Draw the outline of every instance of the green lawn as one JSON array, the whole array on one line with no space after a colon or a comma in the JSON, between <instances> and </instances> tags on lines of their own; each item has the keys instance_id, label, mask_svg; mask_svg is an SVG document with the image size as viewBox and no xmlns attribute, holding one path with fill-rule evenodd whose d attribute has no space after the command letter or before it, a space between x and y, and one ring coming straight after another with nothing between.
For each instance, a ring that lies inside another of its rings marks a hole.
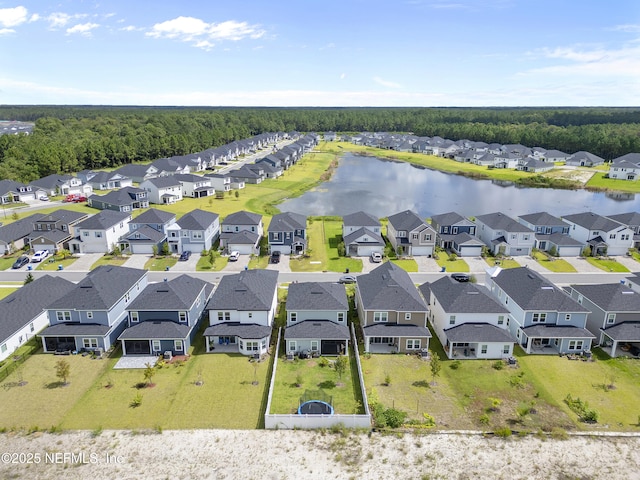
<instances>
[{"instance_id":1,"label":"green lawn","mask_svg":"<svg viewBox=\"0 0 640 480\"><path fill-rule=\"evenodd\" d=\"M105 265L122 266L129 258L125 256L115 257L112 255L104 255L97 260L91 267L91 271L101 265Z\"/></svg>"},{"instance_id":2,"label":"green lawn","mask_svg":"<svg viewBox=\"0 0 640 480\"><path fill-rule=\"evenodd\" d=\"M631 272L625 266L613 259L607 259L605 258L601 259L594 257L585 257L587 262L607 272Z\"/></svg>"},{"instance_id":3,"label":"green lawn","mask_svg":"<svg viewBox=\"0 0 640 480\"><path fill-rule=\"evenodd\" d=\"M0 300L5 298L12 293L16 291L17 291L18 288L16 287L3 287L1 288L0 289Z\"/></svg>"},{"instance_id":4,"label":"green lawn","mask_svg":"<svg viewBox=\"0 0 640 480\"><path fill-rule=\"evenodd\" d=\"M545 253L539 251L535 251L531 254L538 262L541 265L550 271L555 272L576 272L576 269L570 264L567 261L560 258L547 256Z\"/></svg>"},{"instance_id":5,"label":"green lawn","mask_svg":"<svg viewBox=\"0 0 640 480\"><path fill-rule=\"evenodd\" d=\"M6 270L11 268L13 264L23 253L24 252L20 251L9 255L4 255L0 257L0 270Z\"/></svg>"},{"instance_id":6,"label":"green lawn","mask_svg":"<svg viewBox=\"0 0 640 480\"><path fill-rule=\"evenodd\" d=\"M408 272L418 272L418 266L415 260L411 259L391 259L390 261L403 269Z\"/></svg>"},{"instance_id":7,"label":"green lawn","mask_svg":"<svg viewBox=\"0 0 640 480\"><path fill-rule=\"evenodd\" d=\"M515 268L522 266L512 258L500 259L493 257L487 256L489 257L484 257L485 262L490 266L500 265L499 266L504 269Z\"/></svg>"},{"instance_id":8,"label":"green lawn","mask_svg":"<svg viewBox=\"0 0 640 480\"><path fill-rule=\"evenodd\" d=\"M68 257L64 259L57 256L50 257L41 262L35 270L40 270L51 271L58 270L58 266L62 265L64 269L73 264L79 257Z\"/></svg>"},{"instance_id":9,"label":"green lawn","mask_svg":"<svg viewBox=\"0 0 640 480\"><path fill-rule=\"evenodd\" d=\"M437 251L437 262L440 267L445 267L447 272L470 272L469 267L467 263L462 258L458 257L452 261L449 255L446 251Z\"/></svg>"},{"instance_id":10,"label":"green lawn","mask_svg":"<svg viewBox=\"0 0 640 480\"><path fill-rule=\"evenodd\" d=\"M148 260L145 264L144 269L152 271L164 271L171 268L178 262L178 258L174 256L161 256L159 257L153 257Z\"/></svg>"},{"instance_id":11,"label":"green lawn","mask_svg":"<svg viewBox=\"0 0 640 480\"><path fill-rule=\"evenodd\" d=\"M609 190L636 193L640 193L640 182L618 179L605 178L606 173L601 173L599 172L592 176L590 180L586 183L587 188L590 188L602 190Z\"/></svg>"},{"instance_id":12,"label":"green lawn","mask_svg":"<svg viewBox=\"0 0 640 480\"><path fill-rule=\"evenodd\" d=\"M249 269L266 269L269 263L269 256L263 256L251 255L251 257L248 266Z\"/></svg>"},{"instance_id":13,"label":"green lawn","mask_svg":"<svg viewBox=\"0 0 640 480\"><path fill-rule=\"evenodd\" d=\"M228 257L224 256L220 256L216 258L213 267L209 262L209 256L201 256L198 261L196 267L196 271L219 271L223 269L228 263Z\"/></svg>"}]
</instances>

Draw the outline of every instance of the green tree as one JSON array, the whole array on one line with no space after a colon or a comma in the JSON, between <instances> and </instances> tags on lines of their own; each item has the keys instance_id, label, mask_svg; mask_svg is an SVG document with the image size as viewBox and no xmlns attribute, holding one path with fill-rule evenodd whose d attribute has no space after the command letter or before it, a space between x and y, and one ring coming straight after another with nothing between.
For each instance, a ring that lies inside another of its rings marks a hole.
<instances>
[{"instance_id":1,"label":"green tree","mask_svg":"<svg viewBox=\"0 0 640 480\"><path fill-rule=\"evenodd\" d=\"M587 245L582 251L582 256L585 257L589 257L592 255L592 251L590 247L590 246Z\"/></svg>"},{"instance_id":2,"label":"green tree","mask_svg":"<svg viewBox=\"0 0 640 480\"><path fill-rule=\"evenodd\" d=\"M155 243L152 247L152 252L154 257L157 257L159 253L159 248Z\"/></svg>"},{"instance_id":3,"label":"green tree","mask_svg":"<svg viewBox=\"0 0 640 480\"><path fill-rule=\"evenodd\" d=\"M67 380L70 375L70 363L66 360L58 360L55 365L55 373L58 378L62 381L63 385L67 385Z\"/></svg>"},{"instance_id":4,"label":"green tree","mask_svg":"<svg viewBox=\"0 0 640 480\"><path fill-rule=\"evenodd\" d=\"M216 257L216 252L212 247L209 251L208 256L208 260L209 264L213 267L215 263Z\"/></svg>"},{"instance_id":5,"label":"green tree","mask_svg":"<svg viewBox=\"0 0 640 480\"><path fill-rule=\"evenodd\" d=\"M156 373L156 370L154 366L149 363L147 363L145 369L143 373L145 384L150 385L153 377Z\"/></svg>"},{"instance_id":6,"label":"green tree","mask_svg":"<svg viewBox=\"0 0 640 480\"><path fill-rule=\"evenodd\" d=\"M25 285L34 281L33 273L29 272L24 281L24 285Z\"/></svg>"},{"instance_id":7,"label":"green tree","mask_svg":"<svg viewBox=\"0 0 640 480\"><path fill-rule=\"evenodd\" d=\"M72 254L71 253L68 249L60 249L57 253L61 256L63 260L69 257L71 257Z\"/></svg>"},{"instance_id":8,"label":"green tree","mask_svg":"<svg viewBox=\"0 0 640 480\"><path fill-rule=\"evenodd\" d=\"M169 254L169 248L168 241L167 243L166 241L162 243L161 248L161 252L163 256L168 256Z\"/></svg>"},{"instance_id":9,"label":"green tree","mask_svg":"<svg viewBox=\"0 0 640 480\"><path fill-rule=\"evenodd\" d=\"M239 190L235 190L235 194L234 194L236 199L238 199L240 195Z\"/></svg>"},{"instance_id":10,"label":"green tree","mask_svg":"<svg viewBox=\"0 0 640 480\"><path fill-rule=\"evenodd\" d=\"M440 358L437 352L432 350L430 353L430 368L432 375L432 383L435 383L436 376L439 376L442 367Z\"/></svg>"},{"instance_id":11,"label":"green tree","mask_svg":"<svg viewBox=\"0 0 640 480\"><path fill-rule=\"evenodd\" d=\"M334 367L335 370L338 375L339 379L342 379L342 375L343 375L347 367L348 363L347 357L343 355L339 355L337 359L335 360Z\"/></svg>"}]
</instances>

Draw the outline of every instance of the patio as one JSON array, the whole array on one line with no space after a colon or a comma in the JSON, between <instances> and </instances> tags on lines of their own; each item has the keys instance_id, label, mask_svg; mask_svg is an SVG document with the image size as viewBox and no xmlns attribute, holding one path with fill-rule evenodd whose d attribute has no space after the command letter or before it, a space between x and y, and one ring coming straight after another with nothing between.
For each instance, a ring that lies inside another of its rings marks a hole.
<instances>
[{"instance_id":1,"label":"patio","mask_svg":"<svg viewBox=\"0 0 640 480\"><path fill-rule=\"evenodd\" d=\"M146 369L148 364L155 365L160 357L155 355L153 356L124 356L119 359L114 366L113 369Z\"/></svg>"}]
</instances>

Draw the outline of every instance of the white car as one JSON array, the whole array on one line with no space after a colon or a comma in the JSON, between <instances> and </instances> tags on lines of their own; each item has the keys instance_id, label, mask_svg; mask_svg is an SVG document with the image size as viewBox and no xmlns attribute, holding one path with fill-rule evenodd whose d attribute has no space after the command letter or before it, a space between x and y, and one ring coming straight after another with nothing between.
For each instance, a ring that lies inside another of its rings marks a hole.
<instances>
[{"instance_id":1,"label":"white car","mask_svg":"<svg viewBox=\"0 0 640 480\"><path fill-rule=\"evenodd\" d=\"M237 251L232 251L229 257L229 261L236 261L239 259L240 253Z\"/></svg>"},{"instance_id":2,"label":"white car","mask_svg":"<svg viewBox=\"0 0 640 480\"><path fill-rule=\"evenodd\" d=\"M383 258L381 254L377 252L373 252L371 255L371 258L372 262L377 263L383 262L382 261Z\"/></svg>"},{"instance_id":3,"label":"white car","mask_svg":"<svg viewBox=\"0 0 640 480\"><path fill-rule=\"evenodd\" d=\"M49 250L39 250L41 251L36 251L31 260L32 263L38 263L45 259L49 254Z\"/></svg>"}]
</instances>

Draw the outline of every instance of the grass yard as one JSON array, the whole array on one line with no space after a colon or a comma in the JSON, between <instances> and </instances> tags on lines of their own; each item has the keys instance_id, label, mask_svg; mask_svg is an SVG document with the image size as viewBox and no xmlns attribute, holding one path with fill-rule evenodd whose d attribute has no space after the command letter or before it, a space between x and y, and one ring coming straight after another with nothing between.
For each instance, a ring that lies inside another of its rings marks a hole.
<instances>
[{"instance_id":1,"label":"grass yard","mask_svg":"<svg viewBox=\"0 0 640 480\"><path fill-rule=\"evenodd\" d=\"M4 287L0 288L0 300L5 298L12 293L18 290L18 288L16 287Z\"/></svg>"},{"instance_id":2,"label":"grass yard","mask_svg":"<svg viewBox=\"0 0 640 480\"><path fill-rule=\"evenodd\" d=\"M485 262L491 267L497 265L504 269L517 268L521 266L518 262L511 258L499 259L495 257L487 256L489 257L484 257Z\"/></svg>"},{"instance_id":3,"label":"grass yard","mask_svg":"<svg viewBox=\"0 0 640 480\"><path fill-rule=\"evenodd\" d=\"M21 251L8 255L4 255L0 257L0 270L4 270L11 269L12 265L16 262L15 261L24 253Z\"/></svg>"},{"instance_id":4,"label":"grass yard","mask_svg":"<svg viewBox=\"0 0 640 480\"><path fill-rule=\"evenodd\" d=\"M58 266L62 265L64 270L65 269L74 263L79 257L68 257L64 259L61 257L53 256L55 257L50 257L41 262L36 269L37 270L51 271L58 270Z\"/></svg>"},{"instance_id":5,"label":"grass yard","mask_svg":"<svg viewBox=\"0 0 640 480\"><path fill-rule=\"evenodd\" d=\"M289 361L280 356L278 363L271 408L271 413L276 414L296 413L300 402L300 397L307 391L321 390L332 398L332 404L336 414L344 414L363 413L362 403L355 366L346 370L340 379L332 366L322 366L321 358L327 358L329 362L334 361L336 357L324 357L308 359L296 359ZM351 363L355 363L354 359L350 359ZM300 379L300 386L296 385Z\"/></svg>"},{"instance_id":6,"label":"grass yard","mask_svg":"<svg viewBox=\"0 0 640 480\"><path fill-rule=\"evenodd\" d=\"M538 263L550 271L555 272L565 272L569 273L576 272L575 268L565 260L559 258L547 256L545 253L538 251L533 251L532 255Z\"/></svg>"},{"instance_id":7,"label":"grass yard","mask_svg":"<svg viewBox=\"0 0 640 480\"><path fill-rule=\"evenodd\" d=\"M266 269L269 264L269 256L263 256L251 255L248 266L249 269Z\"/></svg>"},{"instance_id":8,"label":"grass yard","mask_svg":"<svg viewBox=\"0 0 640 480\"><path fill-rule=\"evenodd\" d=\"M213 266L209 263L209 256L201 256L198 261L196 267L196 271L219 271L226 267L228 263L228 256L220 256L216 257L215 262Z\"/></svg>"},{"instance_id":9,"label":"grass yard","mask_svg":"<svg viewBox=\"0 0 640 480\"><path fill-rule=\"evenodd\" d=\"M112 255L104 255L97 260L90 268L92 270L96 268L101 265L106 265L121 266L128 261L128 257L124 256L115 257Z\"/></svg>"},{"instance_id":10,"label":"grass yard","mask_svg":"<svg viewBox=\"0 0 640 480\"><path fill-rule=\"evenodd\" d=\"M151 257L145 264L144 269L151 271L164 271L171 268L178 262L178 257L170 255L169 256Z\"/></svg>"},{"instance_id":11,"label":"grass yard","mask_svg":"<svg viewBox=\"0 0 640 480\"><path fill-rule=\"evenodd\" d=\"M640 193L640 182L617 179L605 178L606 172L603 173L599 172L592 176L586 185L589 188L600 190L608 190L635 193Z\"/></svg>"},{"instance_id":12,"label":"grass yard","mask_svg":"<svg viewBox=\"0 0 640 480\"><path fill-rule=\"evenodd\" d=\"M418 266L415 260L411 259L392 259L388 261L390 261L400 267L406 271L410 273L414 272L418 272Z\"/></svg>"},{"instance_id":13,"label":"grass yard","mask_svg":"<svg viewBox=\"0 0 640 480\"><path fill-rule=\"evenodd\" d=\"M585 257L588 263L597 267L607 272L631 272L625 266L618 262L614 259L610 259L604 258L602 259L594 257Z\"/></svg>"},{"instance_id":14,"label":"grass yard","mask_svg":"<svg viewBox=\"0 0 640 480\"><path fill-rule=\"evenodd\" d=\"M446 251L437 251L437 257L438 257L436 261L440 267L445 267L447 272L469 272L470 270L468 265L465 260L459 257L452 261L449 255Z\"/></svg>"}]
</instances>

